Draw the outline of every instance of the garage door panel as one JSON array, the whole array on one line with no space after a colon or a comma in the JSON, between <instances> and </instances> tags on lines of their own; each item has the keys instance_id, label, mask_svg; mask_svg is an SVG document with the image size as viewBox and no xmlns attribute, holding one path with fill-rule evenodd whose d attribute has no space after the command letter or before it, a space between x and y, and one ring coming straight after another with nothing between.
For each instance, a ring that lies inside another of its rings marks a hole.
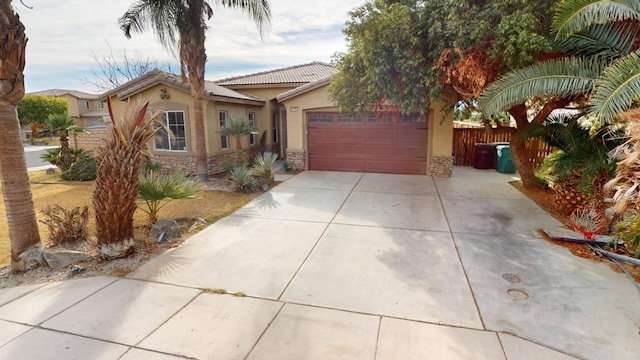
<instances>
[{"instance_id":1,"label":"garage door panel","mask_svg":"<svg viewBox=\"0 0 640 360\"><path fill-rule=\"evenodd\" d=\"M335 122L313 123L308 129L309 168L313 170L358 171L409 174L426 174L427 134L426 123L373 123ZM334 119L339 117L334 114Z\"/></svg>"}]
</instances>

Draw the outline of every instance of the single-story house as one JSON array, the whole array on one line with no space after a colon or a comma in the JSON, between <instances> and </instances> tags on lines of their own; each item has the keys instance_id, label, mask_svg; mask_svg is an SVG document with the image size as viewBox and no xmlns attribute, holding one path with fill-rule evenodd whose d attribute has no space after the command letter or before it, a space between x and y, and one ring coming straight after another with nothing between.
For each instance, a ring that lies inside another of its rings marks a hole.
<instances>
[{"instance_id":1,"label":"single-story house","mask_svg":"<svg viewBox=\"0 0 640 360\"><path fill-rule=\"evenodd\" d=\"M452 164L452 111L443 112L441 103L433 103L428 116L403 116L393 112L382 112L366 117L345 115L328 97L327 88L337 69L326 63L314 62L306 64L208 82L205 86L204 109L207 150L210 174L220 173L223 163L231 160L234 149L231 139L218 135L216 131L231 117L247 117L257 129L259 133L247 137L242 144L245 157L264 150L276 152L292 169L382 172L450 176ZM124 114L129 103L136 100L149 101L151 107L163 110L162 119L175 135L157 139L149 148L155 157L167 166L195 171L195 130L193 124L193 104L188 85L179 76L154 70L105 93L112 101L115 117Z\"/></svg>"}]
</instances>

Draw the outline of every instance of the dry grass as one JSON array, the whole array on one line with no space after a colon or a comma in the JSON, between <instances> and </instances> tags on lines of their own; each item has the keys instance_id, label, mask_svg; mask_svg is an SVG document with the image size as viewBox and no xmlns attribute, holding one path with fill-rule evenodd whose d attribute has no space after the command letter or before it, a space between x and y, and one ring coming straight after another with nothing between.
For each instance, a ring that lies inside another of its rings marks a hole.
<instances>
[{"instance_id":1,"label":"dry grass","mask_svg":"<svg viewBox=\"0 0 640 360\"><path fill-rule=\"evenodd\" d=\"M88 205L90 209L88 231L90 236L95 235L95 220L91 202L91 198L95 182L71 182L61 180L59 174L47 174L43 171L30 173L31 187L38 219L44 218L41 209L57 204L65 208L71 208ZM214 191L200 191L194 199L172 201L160 210L160 218L204 218L209 224L231 213L251 200L252 196L247 195ZM4 203L0 201L0 268L9 264L10 250ZM134 225L143 226L147 220L147 214L138 209L134 217ZM49 235L47 227L39 222L39 230L42 240L46 245Z\"/></svg>"}]
</instances>

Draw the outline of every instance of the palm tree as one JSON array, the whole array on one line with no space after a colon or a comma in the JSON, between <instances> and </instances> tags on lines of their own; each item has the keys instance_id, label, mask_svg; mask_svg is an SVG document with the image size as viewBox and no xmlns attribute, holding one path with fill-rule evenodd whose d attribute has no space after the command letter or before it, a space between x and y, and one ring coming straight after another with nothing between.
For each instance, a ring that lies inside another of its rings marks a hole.
<instances>
[{"instance_id":1,"label":"palm tree","mask_svg":"<svg viewBox=\"0 0 640 360\"><path fill-rule=\"evenodd\" d=\"M208 177L203 101L204 92L206 55L205 46L205 33L208 27L205 22L213 16L212 4L217 4L231 8L235 8L247 13L257 24L261 33L270 20L269 0L137 0L119 20L119 24L126 37L131 37L131 32L143 32L147 27L151 27L160 43L167 49L178 51L183 81L189 83L194 103L194 120L196 151L196 174L200 180L207 181Z\"/></svg>"},{"instance_id":2,"label":"palm tree","mask_svg":"<svg viewBox=\"0 0 640 360\"><path fill-rule=\"evenodd\" d=\"M108 108L112 124L110 137L106 140L105 145L98 149L96 156L96 172L97 176L93 196L93 206L95 211L97 244L101 257L107 259L112 259L125 256L134 248L134 233L133 216L137 207L136 200L138 196L139 178L140 171L151 154L146 150L146 145L162 127L154 126L155 120L159 114L157 112L151 115L147 114L147 104L138 109L132 108L128 114L120 118L114 117L111 106L111 102L107 100Z\"/></svg>"},{"instance_id":3,"label":"palm tree","mask_svg":"<svg viewBox=\"0 0 640 360\"><path fill-rule=\"evenodd\" d=\"M536 97L548 99L561 98L573 100L588 100L588 105L584 110L597 120L596 126L612 122L622 111L633 108L640 92L640 53L637 40L640 36L640 2L633 0L566 0L560 3L552 26L556 34L556 47L567 56L538 63L526 68L510 72L487 88L479 101L479 107L485 115L496 114Z\"/></svg>"},{"instance_id":4,"label":"palm tree","mask_svg":"<svg viewBox=\"0 0 640 360\"><path fill-rule=\"evenodd\" d=\"M58 165L63 172L69 169L74 161L75 158L70 149L68 136L70 131L77 132L82 132L85 130L75 124L75 120L69 117L65 114L51 114L47 120L44 128L39 132L44 136L55 136L59 137L60 143L60 152L61 160Z\"/></svg>"},{"instance_id":5,"label":"palm tree","mask_svg":"<svg viewBox=\"0 0 640 360\"><path fill-rule=\"evenodd\" d=\"M242 147L241 141L242 137L247 136L256 132L256 130L251 124L247 118L237 117L239 118L231 118L216 132L222 136L231 136L235 140L234 161L234 165L238 165L238 153L241 151Z\"/></svg>"},{"instance_id":6,"label":"palm tree","mask_svg":"<svg viewBox=\"0 0 640 360\"><path fill-rule=\"evenodd\" d=\"M518 122L518 129L526 127L527 111L525 104L536 104L539 110L533 121L540 125L555 108L561 108L571 103L588 104L582 110L595 119L594 130L603 124L612 122L622 110L632 108L640 90L640 57L637 40L640 33L640 3L635 0L565 0L559 4L552 27L556 34L556 48L566 55L511 72L489 86L479 99L478 106L486 117L508 110L518 121L520 117L526 120ZM532 166L516 159L519 171L522 164L523 185L527 186L524 175L533 175ZM518 136L512 138L512 145L524 147ZM518 152L513 150L514 159Z\"/></svg>"},{"instance_id":7,"label":"palm tree","mask_svg":"<svg viewBox=\"0 0 640 360\"><path fill-rule=\"evenodd\" d=\"M23 145L21 141L19 122L17 116L17 106L24 94L24 81L23 72L25 64L25 51L27 40L24 26L20 21L11 4L11 0L0 0L0 59L0 119L2 126L0 133L0 142L3 146L3 151L0 151L0 178L5 206L11 246L11 267L13 271L25 271L37 265L42 261L41 244L27 171Z\"/></svg>"}]
</instances>

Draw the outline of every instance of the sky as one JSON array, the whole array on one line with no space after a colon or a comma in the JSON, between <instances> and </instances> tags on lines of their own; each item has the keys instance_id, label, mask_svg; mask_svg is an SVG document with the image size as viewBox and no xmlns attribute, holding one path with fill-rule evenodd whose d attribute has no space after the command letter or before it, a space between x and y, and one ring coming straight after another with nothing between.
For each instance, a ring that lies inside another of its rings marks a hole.
<instances>
[{"instance_id":1,"label":"sky","mask_svg":"<svg viewBox=\"0 0 640 360\"><path fill-rule=\"evenodd\" d=\"M150 28L142 34L134 34L132 39L125 38L116 21L135 0L23 0L31 9L25 7L15 0L13 5L25 26L28 39L25 72L26 93L50 89L68 89L99 93L95 87L86 81L94 78L99 67L94 57L99 59L111 52L118 54L124 51L130 56L148 57L163 63L169 63L173 72L179 72L178 62L174 55L160 46ZM342 30L348 18L348 12L365 3L365 0L269 0L272 15L271 24L262 39L254 22L246 15L237 10L214 7L214 16L208 23L206 47L207 54L206 79L212 80L307 63L313 61L329 62L333 53L345 51L347 46Z\"/></svg>"}]
</instances>

